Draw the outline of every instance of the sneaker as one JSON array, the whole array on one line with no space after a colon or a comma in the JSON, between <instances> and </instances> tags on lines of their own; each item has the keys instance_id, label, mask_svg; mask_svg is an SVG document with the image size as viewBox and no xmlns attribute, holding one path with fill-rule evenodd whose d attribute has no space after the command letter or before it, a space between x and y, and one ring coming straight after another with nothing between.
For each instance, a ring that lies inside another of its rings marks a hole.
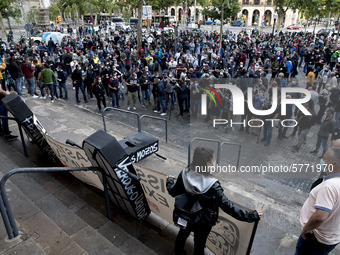
<instances>
[{"instance_id":1,"label":"sneaker","mask_svg":"<svg viewBox=\"0 0 340 255\"><path fill-rule=\"evenodd\" d=\"M4 138L5 142L13 141L17 139L18 136L7 134L9 135L4 135Z\"/></svg>"},{"instance_id":2,"label":"sneaker","mask_svg":"<svg viewBox=\"0 0 340 255\"><path fill-rule=\"evenodd\" d=\"M265 146L269 146L270 145L267 141L264 145Z\"/></svg>"},{"instance_id":3,"label":"sneaker","mask_svg":"<svg viewBox=\"0 0 340 255\"><path fill-rule=\"evenodd\" d=\"M154 113L160 113L160 111L154 110Z\"/></svg>"},{"instance_id":4,"label":"sneaker","mask_svg":"<svg viewBox=\"0 0 340 255\"><path fill-rule=\"evenodd\" d=\"M266 141L266 138L263 138L259 141Z\"/></svg>"},{"instance_id":5,"label":"sneaker","mask_svg":"<svg viewBox=\"0 0 340 255\"><path fill-rule=\"evenodd\" d=\"M130 111L130 107L128 107L127 110Z\"/></svg>"},{"instance_id":6,"label":"sneaker","mask_svg":"<svg viewBox=\"0 0 340 255\"><path fill-rule=\"evenodd\" d=\"M51 95L48 95L48 98L51 98Z\"/></svg>"},{"instance_id":7,"label":"sneaker","mask_svg":"<svg viewBox=\"0 0 340 255\"><path fill-rule=\"evenodd\" d=\"M34 99L39 97L37 95L33 95L32 98Z\"/></svg>"},{"instance_id":8,"label":"sneaker","mask_svg":"<svg viewBox=\"0 0 340 255\"><path fill-rule=\"evenodd\" d=\"M315 150L312 151L310 151L310 153L315 154L318 152Z\"/></svg>"},{"instance_id":9,"label":"sneaker","mask_svg":"<svg viewBox=\"0 0 340 255\"><path fill-rule=\"evenodd\" d=\"M87 99L85 102L84 100L84 103L88 103Z\"/></svg>"},{"instance_id":10,"label":"sneaker","mask_svg":"<svg viewBox=\"0 0 340 255\"><path fill-rule=\"evenodd\" d=\"M101 109L99 109L99 113L102 113L104 111Z\"/></svg>"},{"instance_id":11,"label":"sneaker","mask_svg":"<svg viewBox=\"0 0 340 255\"><path fill-rule=\"evenodd\" d=\"M46 98L46 96L42 96L39 98L45 100Z\"/></svg>"},{"instance_id":12,"label":"sneaker","mask_svg":"<svg viewBox=\"0 0 340 255\"><path fill-rule=\"evenodd\" d=\"M295 153L299 151L299 148L296 146L294 146L292 152Z\"/></svg>"},{"instance_id":13,"label":"sneaker","mask_svg":"<svg viewBox=\"0 0 340 255\"><path fill-rule=\"evenodd\" d=\"M54 103L54 100L51 100L52 103Z\"/></svg>"},{"instance_id":14,"label":"sneaker","mask_svg":"<svg viewBox=\"0 0 340 255\"><path fill-rule=\"evenodd\" d=\"M136 110L136 107L133 107L133 110Z\"/></svg>"},{"instance_id":15,"label":"sneaker","mask_svg":"<svg viewBox=\"0 0 340 255\"><path fill-rule=\"evenodd\" d=\"M79 100L75 102L79 103L82 101Z\"/></svg>"},{"instance_id":16,"label":"sneaker","mask_svg":"<svg viewBox=\"0 0 340 255\"><path fill-rule=\"evenodd\" d=\"M166 116L168 114L166 113L161 113L161 116Z\"/></svg>"}]
</instances>

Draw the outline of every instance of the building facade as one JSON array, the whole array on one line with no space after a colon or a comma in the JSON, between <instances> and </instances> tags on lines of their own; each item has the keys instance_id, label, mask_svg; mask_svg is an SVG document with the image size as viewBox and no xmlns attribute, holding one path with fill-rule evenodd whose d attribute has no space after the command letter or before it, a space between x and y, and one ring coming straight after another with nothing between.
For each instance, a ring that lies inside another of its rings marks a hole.
<instances>
[{"instance_id":1,"label":"building facade","mask_svg":"<svg viewBox=\"0 0 340 255\"><path fill-rule=\"evenodd\" d=\"M273 0L238 0L242 7L240 12L237 17L233 17L233 20L240 19L245 21L246 26L261 25L272 26L274 22L274 17L275 7L273 4ZM191 23L194 19L194 11L195 7L193 6L188 7L187 13L183 12L183 6L172 6L164 10L166 16L176 17L176 21L180 21L186 14ZM292 10L288 9L283 20L284 26L285 28L289 25L299 23L299 13ZM197 4L196 9L196 21L205 21L209 19L209 18L202 14L203 8ZM159 11L153 11L154 15L159 15Z\"/></svg>"}]
</instances>

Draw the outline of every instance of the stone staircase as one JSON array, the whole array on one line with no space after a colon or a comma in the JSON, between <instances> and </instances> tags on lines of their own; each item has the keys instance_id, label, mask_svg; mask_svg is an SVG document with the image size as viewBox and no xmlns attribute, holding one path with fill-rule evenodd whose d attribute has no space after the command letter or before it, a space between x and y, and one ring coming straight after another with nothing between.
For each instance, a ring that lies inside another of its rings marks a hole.
<instances>
[{"instance_id":1,"label":"stone staircase","mask_svg":"<svg viewBox=\"0 0 340 255\"><path fill-rule=\"evenodd\" d=\"M103 196L80 182L70 174L30 174L13 177L7 185L15 216L20 225L19 229L25 233L17 244L3 242L5 234L1 234L0 247L7 247L0 250L3 254L13 254L10 249L34 249L38 252L16 254L41 254L37 251L49 254L67 254L67 251L61 252L56 240L64 243L62 247L69 247L71 254L100 254L104 253L119 254L115 249L122 253L129 254L171 254L176 230L166 223L151 217L145 224L139 224L135 220L112 209L112 222L106 218ZM254 178L230 178L225 173L217 177L220 179L225 192L229 199L249 208L262 209L265 214L258 227L251 254L260 255L283 255L294 254L296 242L301 230L299 219L300 210L308 194L301 190L286 185L282 182L261 176ZM71 137L76 143L81 144L82 140L97 130L102 129L101 116L89 109L81 107L69 107L70 105L55 102L52 107L46 107L49 103L38 100L27 100L27 103L52 137L61 142ZM160 142L160 154L167 157L167 164L162 165L162 160L154 155L139 163L152 169L156 166L166 174L177 175L187 162L187 148L176 144ZM41 163L44 159L34 147L29 149L30 162L23 157L19 141L8 146L2 142L0 148L1 171L7 171L16 167L33 165L32 160L37 163ZM119 140L136 132L136 130L114 118L107 119L107 125L110 133ZM47 229L54 229L45 233L43 227L47 222L51 225ZM335 249L331 255L340 254L340 246ZM27 225L35 221L44 223ZM49 234L49 238L42 238ZM187 251L191 248L190 243ZM0 230L5 231L2 226Z\"/></svg>"},{"instance_id":2,"label":"stone staircase","mask_svg":"<svg viewBox=\"0 0 340 255\"><path fill-rule=\"evenodd\" d=\"M53 174L43 173L36 173L32 174L19 174L12 176L5 186L9 199L19 230L23 233L19 239L9 242L5 241L7 235L1 219L0 226L0 254L69 254L73 255L92 254L136 254L140 255L171 254L172 248L172 240L167 238L175 233L171 228L166 228L167 235L161 234L159 229L147 222L139 223L132 218L123 214L112 208L112 221L108 220L105 214L105 202L102 195L96 190L83 184L68 173L57 173ZM0 140L0 147L1 177L10 170L20 167L37 167L34 163L23 156L15 147L20 146L18 140L13 147Z\"/></svg>"}]
</instances>

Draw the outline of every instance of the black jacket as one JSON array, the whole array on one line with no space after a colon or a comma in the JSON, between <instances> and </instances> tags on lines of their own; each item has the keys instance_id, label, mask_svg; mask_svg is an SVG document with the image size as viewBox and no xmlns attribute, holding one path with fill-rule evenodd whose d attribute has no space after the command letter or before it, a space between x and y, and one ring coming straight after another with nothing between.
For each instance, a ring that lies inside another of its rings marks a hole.
<instances>
[{"instance_id":1,"label":"black jacket","mask_svg":"<svg viewBox=\"0 0 340 255\"><path fill-rule=\"evenodd\" d=\"M203 209L205 215L201 222L212 226L216 224L218 217L219 207L225 212L236 219L242 221L249 222L253 222L259 220L260 218L256 210L250 213L241 209L232 203L223 193L223 189L217 180L212 186L206 193L199 195L199 201ZM181 171L175 184L174 182L174 178L170 177L167 180L166 186L169 193L173 198L184 193L188 191L185 190Z\"/></svg>"}]
</instances>

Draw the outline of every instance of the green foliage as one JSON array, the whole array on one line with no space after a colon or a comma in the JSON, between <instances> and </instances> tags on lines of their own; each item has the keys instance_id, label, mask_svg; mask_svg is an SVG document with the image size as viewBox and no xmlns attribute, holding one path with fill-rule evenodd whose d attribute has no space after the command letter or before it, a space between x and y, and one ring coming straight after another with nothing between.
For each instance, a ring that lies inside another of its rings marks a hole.
<instances>
[{"instance_id":1,"label":"green foliage","mask_svg":"<svg viewBox=\"0 0 340 255\"><path fill-rule=\"evenodd\" d=\"M5 13L5 9L9 10L8 11L8 15L13 18L17 20L22 16L19 9L17 5L17 1L15 0L1 0L0 3L0 11L2 15L2 17L7 18L7 14Z\"/></svg>"},{"instance_id":2,"label":"green foliage","mask_svg":"<svg viewBox=\"0 0 340 255\"><path fill-rule=\"evenodd\" d=\"M60 15L60 9L57 4L51 4L48 9L49 11L49 18L50 20L55 22L55 21L58 15L59 17Z\"/></svg>"},{"instance_id":3,"label":"green foliage","mask_svg":"<svg viewBox=\"0 0 340 255\"><path fill-rule=\"evenodd\" d=\"M236 15L240 12L241 8L241 7L237 0L212 0L211 3L211 7L205 7L203 10L203 14L207 15L209 17L214 20L220 20L221 22L221 12L223 3L224 1L224 18L223 23L229 22L231 17Z\"/></svg>"},{"instance_id":4,"label":"green foliage","mask_svg":"<svg viewBox=\"0 0 340 255\"><path fill-rule=\"evenodd\" d=\"M28 13L27 14L27 22L30 23L38 23L39 15L40 12L38 7L36 6L32 6Z\"/></svg>"},{"instance_id":5,"label":"green foliage","mask_svg":"<svg viewBox=\"0 0 340 255\"><path fill-rule=\"evenodd\" d=\"M298 9L302 14L305 18L309 19L310 18L314 18L318 16L319 18L324 17L328 17L329 13L331 13L331 16L335 16L336 14L340 12L340 1L338 0L310 0L307 2L303 0L295 0L295 3L294 8Z\"/></svg>"}]
</instances>

